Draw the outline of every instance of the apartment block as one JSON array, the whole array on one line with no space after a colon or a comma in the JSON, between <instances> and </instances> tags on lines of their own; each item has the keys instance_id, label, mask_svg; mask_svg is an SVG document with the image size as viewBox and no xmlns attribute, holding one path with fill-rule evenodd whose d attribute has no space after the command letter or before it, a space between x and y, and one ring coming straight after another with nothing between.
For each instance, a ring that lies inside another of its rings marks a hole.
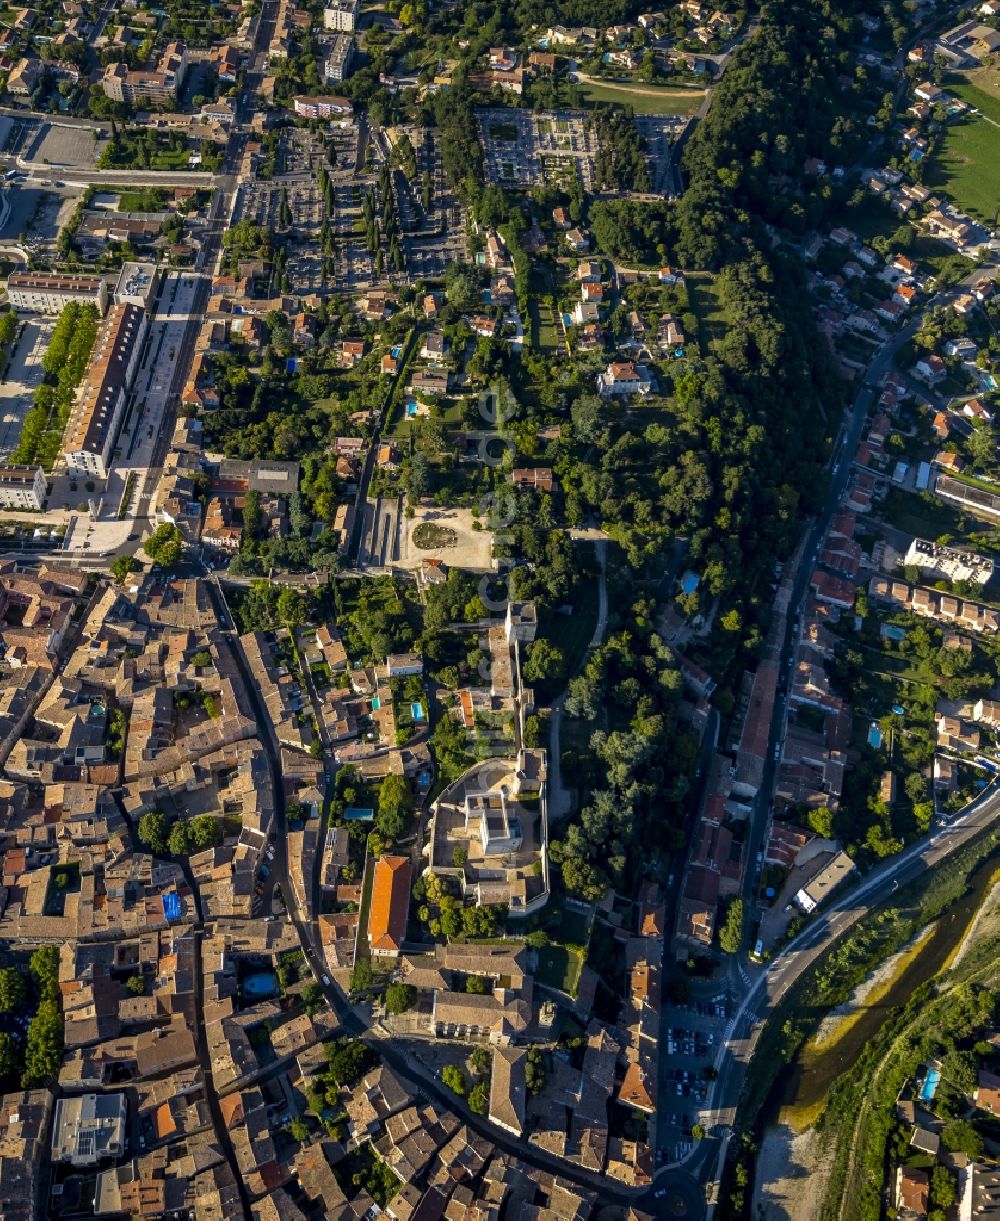
<instances>
[{"instance_id":1,"label":"apartment block","mask_svg":"<svg viewBox=\"0 0 1000 1221\"><path fill-rule=\"evenodd\" d=\"M143 309L130 303L111 308L100 332L79 394L72 410L64 437L63 452L67 467L82 474L102 479L107 477L126 402L138 368L142 344L148 328L148 317Z\"/></svg>"},{"instance_id":2,"label":"apartment block","mask_svg":"<svg viewBox=\"0 0 1000 1221\"><path fill-rule=\"evenodd\" d=\"M921 576L927 579L946 579L952 581L971 582L982 585L986 585L993 575L993 561L974 552L943 546L915 537L911 542L903 561L905 567L917 567Z\"/></svg>"},{"instance_id":3,"label":"apartment block","mask_svg":"<svg viewBox=\"0 0 1000 1221\"><path fill-rule=\"evenodd\" d=\"M352 33L356 28L360 5L359 0L333 0L333 3L324 6L324 29Z\"/></svg>"},{"instance_id":4,"label":"apartment block","mask_svg":"<svg viewBox=\"0 0 1000 1221\"><path fill-rule=\"evenodd\" d=\"M355 46L353 37L348 34L337 34L331 41L325 54L324 65L324 78L327 84L339 83L346 79L350 72L353 63Z\"/></svg>"},{"instance_id":5,"label":"apartment block","mask_svg":"<svg viewBox=\"0 0 1000 1221\"><path fill-rule=\"evenodd\" d=\"M133 106L143 103L154 105L175 102L187 71L187 52L183 44L176 42L169 44L156 69L151 71L144 70L132 71L123 62L108 63L100 82L104 93L110 100Z\"/></svg>"},{"instance_id":6,"label":"apartment block","mask_svg":"<svg viewBox=\"0 0 1000 1221\"><path fill-rule=\"evenodd\" d=\"M33 467L29 466L0 463L0 506L11 509L26 510L40 510L44 503L46 492L46 479L43 469L39 466Z\"/></svg>"},{"instance_id":7,"label":"apartment block","mask_svg":"<svg viewBox=\"0 0 1000 1221\"><path fill-rule=\"evenodd\" d=\"M12 272L8 278L7 288L10 303L15 310L52 315L59 313L69 303L94 304L102 315L106 313L109 300L108 282L100 276L55 274L30 272Z\"/></svg>"},{"instance_id":8,"label":"apartment block","mask_svg":"<svg viewBox=\"0 0 1000 1221\"><path fill-rule=\"evenodd\" d=\"M353 107L349 99L337 96L299 96L294 98L293 106L295 114L309 119L326 119L344 116L350 116L353 112Z\"/></svg>"}]
</instances>

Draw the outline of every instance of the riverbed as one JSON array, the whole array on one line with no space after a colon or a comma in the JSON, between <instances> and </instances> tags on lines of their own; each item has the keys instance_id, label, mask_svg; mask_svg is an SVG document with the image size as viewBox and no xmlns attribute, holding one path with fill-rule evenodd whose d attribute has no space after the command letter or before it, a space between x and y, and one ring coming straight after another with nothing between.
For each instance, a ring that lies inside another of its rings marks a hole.
<instances>
[{"instance_id":1,"label":"riverbed","mask_svg":"<svg viewBox=\"0 0 1000 1221\"><path fill-rule=\"evenodd\" d=\"M924 940L918 953L912 956L887 989L876 995L875 1001L853 1016L850 1026L842 1031L842 1036L819 1046L809 1041L789 1067L776 1081L766 1112L771 1122L781 1114L793 1119L797 1115L810 1122L815 1119L836 1079L853 1066L867 1044L880 1029L890 1011L903 1007L914 990L944 968L963 941L970 926L994 885L998 859L995 854L979 865L970 877L967 891L937 919L930 934Z\"/></svg>"}]
</instances>

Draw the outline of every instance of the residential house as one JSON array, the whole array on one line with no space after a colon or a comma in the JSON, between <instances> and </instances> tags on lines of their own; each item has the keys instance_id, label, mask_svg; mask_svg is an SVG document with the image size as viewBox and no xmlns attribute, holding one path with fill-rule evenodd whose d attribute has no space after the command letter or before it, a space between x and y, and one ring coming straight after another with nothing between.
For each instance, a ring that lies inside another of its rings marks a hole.
<instances>
[{"instance_id":1,"label":"residential house","mask_svg":"<svg viewBox=\"0 0 1000 1221\"><path fill-rule=\"evenodd\" d=\"M947 374L947 369L941 357L933 354L919 359L914 367L916 374L928 382L932 384L942 379Z\"/></svg>"},{"instance_id":2,"label":"residential house","mask_svg":"<svg viewBox=\"0 0 1000 1221\"><path fill-rule=\"evenodd\" d=\"M604 373L598 378L598 386L601 397L628 397L638 394L642 395L647 394L653 389L652 382L647 372L631 362L611 362Z\"/></svg>"},{"instance_id":3,"label":"residential house","mask_svg":"<svg viewBox=\"0 0 1000 1221\"><path fill-rule=\"evenodd\" d=\"M977 397L966 402L962 408L962 414L973 421L986 424L992 423L994 419L994 410Z\"/></svg>"},{"instance_id":4,"label":"residential house","mask_svg":"<svg viewBox=\"0 0 1000 1221\"><path fill-rule=\"evenodd\" d=\"M905 1217L927 1217L929 1205L929 1177L927 1171L906 1166L902 1166L897 1169L896 1178L895 1203L898 1215Z\"/></svg>"},{"instance_id":5,"label":"residential house","mask_svg":"<svg viewBox=\"0 0 1000 1221\"><path fill-rule=\"evenodd\" d=\"M536 467L532 468L515 468L512 472L512 481L520 492L537 491L551 493L554 487L553 470L549 467Z\"/></svg>"}]
</instances>

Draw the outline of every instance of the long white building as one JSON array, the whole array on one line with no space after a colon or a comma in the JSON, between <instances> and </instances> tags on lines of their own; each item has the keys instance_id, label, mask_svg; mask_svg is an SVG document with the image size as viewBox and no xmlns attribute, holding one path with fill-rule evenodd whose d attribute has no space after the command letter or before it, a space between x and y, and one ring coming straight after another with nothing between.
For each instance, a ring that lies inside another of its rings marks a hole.
<instances>
[{"instance_id":1,"label":"long white building","mask_svg":"<svg viewBox=\"0 0 1000 1221\"><path fill-rule=\"evenodd\" d=\"M33 313L58 314L69 303L93 303L103 316L106 312L109 301L109 290L107 281L99 276L58 274L31 272L12 272L8 278L7 287L10 304L16 310Z\"/></svg>"},{"instance_id":2,"label":"long white building","mask_svg":"<svg viewBox=\"0 0 1000 1221\"><path fill-rule=\"evenodd\" d=\"M112 307L99 334L82 386L72 410L64 436L63 453L67 467L84 475L104 479L108 474L127 399L138 369L142 346L148 327L148 317L141 307L129 303Z\"/></svg>"},{"instance_id":3,"label":"long white building","mask_svg":"<svg viewBox=\"0 0 1000 1221\"><path fill-rule=\"evenodd\" d=\"M10 509L23 510L40 510L44 503L46 492L46 479L42 467L0 463L0 506Z\"/></svg>"}]
</instances>

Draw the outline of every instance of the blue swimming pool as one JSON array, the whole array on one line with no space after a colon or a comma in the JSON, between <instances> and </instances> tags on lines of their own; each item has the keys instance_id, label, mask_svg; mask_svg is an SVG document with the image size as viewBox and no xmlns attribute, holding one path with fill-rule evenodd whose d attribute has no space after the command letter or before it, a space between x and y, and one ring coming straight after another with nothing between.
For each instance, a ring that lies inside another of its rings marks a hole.
<instances>
[{"instance_id":1,"label":"blue swimming pool","mask_svg":"<svg viewBox=\"0 0 1000 1221\"><path fill-rule=\"evenodd\" d=\"M351 807L347 808L344 813L344 817L346 821L361 821L368 822L373 821L375 811L371 808Z\"/></svg>"},{"instance_id":2,"label":"blue swimming pool","mask_svg":"<svg viewBox=\"0 0 1000 1221\"><path fill-rule=\"evenodd\" d=\"M882 732L876 723L872 721L867 736L868 744L877 749L881 747L883 740Z\"/></svg>"},{"instance_id":3,"label":"blue swimming pool","mask_svg":"<svg viewBox=\"0 0 1000 1221\"><path fill-rule=\"evenodd\" d=\"M426 720L426 715L424 710L422 704L418 702L413 702L410 706L412 718L416 722L422 722Z\"/></svg>"},{"instance_id":4,"label":"blue swimming pool","mask_svg":"<svg viewBox=\"0 0 1000 1221\"><path fill-rule=\"evenodd\" d=\"M882 634L887 638L896 641L900 641L906 639L906 631L895 625L889 625L884 625L882 629Z\"/></svg>"},{"instance_id":5,"label":"blue swimming pool","mask_svg":"<svg viewBox=\"0 0 1000 1221\"><path fill-rule=\"evenodd\" d=\"M278 981L275 973L268 971L260 971L247 976L243 981L243 991L245 995L257 998L264 998L277 995L279 991Z\"/></svg>"},{"instance_id":6,"label":"blue swimming pool","mask_svg":"<svg viewBox=\"0 0 1000 1221\"><path fill-rule=\"evenodd\" d=\"M941 1078L941 1072L936 1068L928 1068L926 1076L920 1090L919 1096L921 1101L928 1102L933 1099L937 1088Z\"/></svg>"},{"instance_id":7,"label":"blue swimming pool","mask_svg":"<svg viewBox=\"0 0 1000 1221\"><path fill-rule=\"evenodd\" d=\"M407 418L413 418L417 415L418 409L418 403L414 400L408 400L405 405L405 413Z\"/></svg>"},{"instance_id":8,"label":"blue swimming pool","mask_svg":"<svg viewBox=\"0 0 1000 1221\"><path fill-rule=\"evenodd\" d=\"M377 711L380 709L381 705L380 697L374 696L371 703L372 711Z\"/></svg>"}]
</instances>

